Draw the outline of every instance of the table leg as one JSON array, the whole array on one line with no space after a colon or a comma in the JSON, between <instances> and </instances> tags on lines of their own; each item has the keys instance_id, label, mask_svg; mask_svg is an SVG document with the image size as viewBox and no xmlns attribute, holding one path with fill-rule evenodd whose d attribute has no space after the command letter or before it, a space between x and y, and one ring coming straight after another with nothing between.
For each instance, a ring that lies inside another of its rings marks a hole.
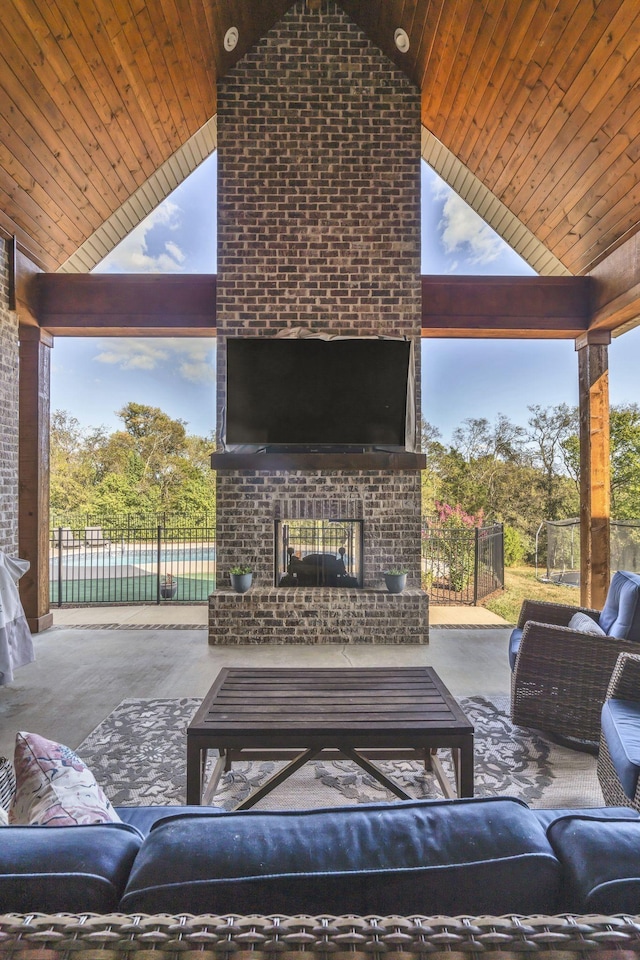
<instances>
[{"instance_id":1,"label":"table leg","mask_svg":"<svg viewBox=\"0 0 640 960\"><path fill-rule=\"evenodd\" d=\"M375 765L369 760L360 755L355 749L343 746L341 746L341 752L351 759L379 782L387 789L401 799L406 800L412 799L410 795L397 784L391 780Z\"/></svg>"},{"instance_id":2,"label":"table leg","mask_svg":"<svg viewBox=\"0 0 640 960\"><path fill-rule=\"evenodd\" d=\"M261 786L254 791L243 801L233 809L239 810L246 809L252 806L290 776L298 769L316 756L322 751L322 747L318 748L311 748L298 755L285 767L281 770L277 772Z\"/></svg>"},{"instance_id":3,"label":"table leg","mask_svg":"<svg viewBox=\"0 0 640 960\"><path fill-rule=\"evenodd\" d=\"M187 805L198 805L201 803L203 771L202 758L202 752L199 744L196 738L187 736L187 772L186 799ZM206 759L206 749L204 755Z\"/></svg>"},{"instance_id":4,"label":"table leg","mask_svg":"<svg viewBox=\"0 0 640 960\"><path fill-rule=\"evenodd\" d=\"M459 797L474 797L474 742L472 734L465 741L462 747L453 752L457 754L456 763L456 775Z\"/></svg>"},{"instance_id":5,"label":"table leg","mask_svg":"<svg viewBox=\"0 0 640 960\"><path fill-rule=\"evenodd\" d=\"M203 805L211 805L212 800L218 785L222 773L227 770L227 755L222 750L217 760L208 783L205 786L204 775L203 777L202 802Z\"/></svg>"},{"instance_id":6,"label":"table leg","mask_svg":"<svg viewBox=\"0 0 640 960\"><path fill-rule=\"evenodd\" d=\"M446 799L454 799L460 795L459 789L456 795L456 790L447 776L441 761L437 753L437 750L433 750L431 758L433 772L434 772ZM456 782L456 787L458 782L458 777L455 758L456 750L451 750L454 763Z\"/></svg>"}]
</instances>

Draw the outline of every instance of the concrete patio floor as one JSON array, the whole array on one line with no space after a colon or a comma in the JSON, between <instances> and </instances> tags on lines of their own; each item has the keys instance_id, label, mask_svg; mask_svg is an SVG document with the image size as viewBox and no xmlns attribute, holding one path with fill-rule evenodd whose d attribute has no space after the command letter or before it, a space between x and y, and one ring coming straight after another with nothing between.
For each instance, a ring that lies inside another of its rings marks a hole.
<instances>
[{"instance_id":1,"label":"concrete patio floor","mask_svg":"<svg viewBox=\"0 0 640 960\"><path fill-rule=\"evenodd\" d=\"M506 653L508 633L504 620L488 624L471 621L476 608L462 608L467 626L456 625L444 608L433 608L432 626L428 645L351 645L347 644L210 646L207 641L206 606L164 605L157 607L87 607L54 611L54 627L34 637L36 661L16 671L14 682L0 688L0 755L12 757L16 731L21 730L39 733L75 748L124 699L203 697L223 666L335 666L432 665L455 696L481 695L491 697L508 695L510 677Z\"/></svg>"}]
</instances>

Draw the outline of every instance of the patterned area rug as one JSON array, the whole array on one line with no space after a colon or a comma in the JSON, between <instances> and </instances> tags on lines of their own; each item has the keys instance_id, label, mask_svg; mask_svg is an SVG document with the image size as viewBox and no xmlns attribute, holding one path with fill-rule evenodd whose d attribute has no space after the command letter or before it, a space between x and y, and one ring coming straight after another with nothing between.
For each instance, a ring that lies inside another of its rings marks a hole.
<instances>
[{"instance_id":1,"label":"patterned area rug","mask_svg":"<svg viewBox=\"0 0 640 960\"><path fill-rule=\"evenodd\" d=\"M176 805L185 803L186 779L186 728L200 703L198 699L123 700L77 749L114 805ZM537 732L511 725L507 697L490 701L481 697L461 698L460 703L475 727L475 796L513 796L525 800L532 808L587 807L603 805L593 756L556 745ZM259 803L256 808L269 809L309 808L392 800L396 798L353 762L339 760L310 762ZM230 810L281 765L275 762L242 761L222 777L213 802ZM438 798L443 795L435 777L415 761L379 761L379 766L416 798ZM440 754L447 773L452 774L448 751L441 750Z\"/></svg>"}]
</instances>

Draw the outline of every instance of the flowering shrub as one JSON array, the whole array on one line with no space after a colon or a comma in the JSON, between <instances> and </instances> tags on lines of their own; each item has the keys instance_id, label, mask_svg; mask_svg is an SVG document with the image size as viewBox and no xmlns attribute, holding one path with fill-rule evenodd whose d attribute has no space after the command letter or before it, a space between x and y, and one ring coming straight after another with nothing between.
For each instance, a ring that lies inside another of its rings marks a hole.
<instances>
[{"instance_id":1,"label":"flowering shrub","mask_svg":"<svg viewBox=\"0 0 640 960\"><path fill-rule=\"evenodd\" d=\"M483 524L484 518L482 510L476 515L467 512L459 504L453 507L444 502L434 501L435 517L425 521L424 528L424 536L427 541L432 540L440 541L437 551L438 558L439 573L447 579L451 590L461 592L468 586L474 575L475 553L475 537L472 531ZM460 531L460 535L456 535L454 531ZM465 535L465 531L469 531L469 535Z\"/></svg>"},{"instance_id":2,"label":"flowering shrub","mask_svg":"<svg viewBox=\"0 0 640 960\"><path fill-rule=\"evenodd\" d=\"M435 501L434 505L438 522L442 526L449 528L473 528L483 526L484 516L482 509L477 515L469 514L459 504L452 508L449 504L443 502Z\"/></svg>"}]
</instances>

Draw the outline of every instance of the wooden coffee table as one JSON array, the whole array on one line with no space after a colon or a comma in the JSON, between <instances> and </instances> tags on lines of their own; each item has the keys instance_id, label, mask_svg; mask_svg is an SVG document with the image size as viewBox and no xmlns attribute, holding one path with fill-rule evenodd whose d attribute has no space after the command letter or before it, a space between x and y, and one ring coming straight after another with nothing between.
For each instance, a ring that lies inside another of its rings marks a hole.
<instances>
[{"instance_id":1,"label":"wooden coffee table","mask_svg":"<svg viewBox=\"0 0 640 960\"><path fill-rule=\"evenodd\" d=\"M351 759L402 800L411 797L373 763L377 759L419 759L435 773L447 798L473 796L473 727L432 667L400 668L375 668L254 668L223 668L187 729L187 804L210 803L223 770L229 770L234 760L287 760L291 761L238 805L238 809L251 807L308 761L318 757ZM450 783L437 755L437 748L451 749L454 763L455 785ZM216 749L220 754L208 784L204 785L207 751Z\"/></svg>"}]
</instances>

